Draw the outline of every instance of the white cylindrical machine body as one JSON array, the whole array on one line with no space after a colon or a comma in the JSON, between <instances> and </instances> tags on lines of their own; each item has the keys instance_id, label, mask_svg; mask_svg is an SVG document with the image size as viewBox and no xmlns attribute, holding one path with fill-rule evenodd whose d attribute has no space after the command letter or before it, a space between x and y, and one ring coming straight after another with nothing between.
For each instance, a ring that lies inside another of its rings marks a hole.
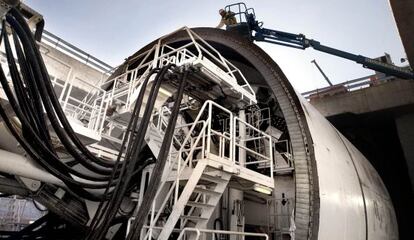
<instances>
[{"instance_id":1,"label":"white cylindrical machine body","mask_svg":"<svg viewBox=\"0 0 414 240\"><path fill-rule=\"evenodd\" d=\"M383 183L376 171L364 156L313 107L304 99L300 97L302 107L305 113L307 123L312 137L319 187L319 220L318 239L398 239L398 233L395 215L391 200Z\"/></svg>"}]
</instances>

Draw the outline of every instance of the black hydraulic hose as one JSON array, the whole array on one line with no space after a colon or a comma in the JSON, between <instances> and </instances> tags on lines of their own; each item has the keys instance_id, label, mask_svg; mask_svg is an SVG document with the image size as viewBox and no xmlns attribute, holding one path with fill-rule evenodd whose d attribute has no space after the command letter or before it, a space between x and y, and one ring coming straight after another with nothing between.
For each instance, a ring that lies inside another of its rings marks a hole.
<instances>
[{"instance_id":1,"label":"black hydraulic hose","mask_svg":"<svg viewBox=\"0 0 414 240\"><path fill-rule=\"evenodd\" d=\"M60 172L52 167L42 159L42 157L37 154L25 140L23 140L14 128L2 106L0 104L0 115L3 119L6 125L10 132L15 138L26 152L27 152L29 156L37 162L49 172L53 175L61 180L75 193L80 196L86 199L93 201L101 201L102 197L98 196L87 191L80 187L78 182L75 182L72 178L65 175Z\"/></svg>"},{"instance_id":2,"label":"black hydraulic hose","mask_svg":"<svg viewBox=\"0 0 414 240\"><path fill-rule=\"evenodd\" d=\"M112 169L111 169L97 165L98 163L91 159L86 157L78 152L73 146L69 138L74 138L81 142L75 135L72 128L69 126L72 131L68 133L63 131L61 128L60 122L65 127L65 123L69 124L65 116L63 114L63 118L56 119L55 113L60 113L64 114L60 106L54 107L49 100L54 98L49 98L50 95L54 96L57 101L54 90L50 91L47 90L46 87L50 81L47 74L47 78L44 78L40 66L43 62L36 59L35 51L39 49L33 47L28 37L25 33L23 29L17 21L11 16L7 15L6 18L7 20L16 31L16 32L23 44L25 51L27 57L33 68L36 77L34 78L40 87L41 97L48 116L50 121L51 122L56 133L68 152L78 160L84 166L90 170L103 175L108 175L112 173ZM86 147L81 144L84 149Z\"/></svg>"},{"instance_id":3,"label":"black hydraulic hose","mask_svg":"<svg viewBox=\"0 0 414 240\"><path fill-rule=\"evenodd\" d=\"M18 118L22 124L27 129L30 136L34 138L34 143L39 143L35 146L41 149L42 154L38 155L43 157L41 161L47 163L49 167L56 166L60 172L68 173L69 172L82 178L94 180L101 180L98 178L89 176L82 173L78 172L71 168L67 166L62 162L58 158L51 150L46 147L42 141L34 132L32 128L24 115L21 111L17 102L14 97L12 92L8 84L7 80L1 67L0 68L0 82L12 108ZM104 188L108 185L106 183L102 184L92 184L82 183L85 187L90 188ZM8 118L6 114L3 118L7 118L2 120L6 121ZM30 148L37 152L33 147ZM27 142L26 140L23 141Z\"/></svg>"},{"instance_id":4,"label":"black hydraulic hose","mask_svg":"<svg viewBox=\"0 0 414 240\"><path fill-rule=\"evenodd\" d=\"M186 84L188 73L186 70L182 75L181 81L175 101L171 114L160 150L158 157L158 159L152 172L147 191L145 192L144 197L147 201L143 201L139 209L132 228L131 232L128 234L127 239L139 239L142 228L147 218L153 202L161 181L161 176L165 166L168 154L169 154L171 143L175 128L176 122L180 108L181 102Z\"/></svg>"},{"instance_id":5,"label":"black hydraulic hose","mask_svg":"<svg viewBox=\"0 0 414 240\"><path fill-rule=\"evenodd\" d=\"M124 194L131 177L131 172L134 168L129 166L135 166L138 159L138 153L140 152L147 127L150 119L151 113L157 97L159 89L161 85L164 76L167 71L171 66L167 66L162 69L155 80L151 89L147 102L144 113L134 140L129 146L130 151L126 152L124 164L121 169L121 175L120 180L115 189L111 200L107 204L105 207L110 211L105 211L105 215L101 216L103 219L99 228L99 231L94 231L90 234L88 239L102 239L108 230L110 221L114 218L121 203Z\"/></svg>"},{"instance_id":6,"label":"black hydraulic hose","mask_svg":"<svg viewBox=\"0 0 414 240\"><path fill-rule=\"evenodd\" d=\"M39 42L41 41L42 36L44 28L45 22L43 18L36 24L36 29L34 35L35 40Z\"/></svg>"},{"instance_id":7,"label":"black hydraulic hose","mask_svg":"<svg viewBox=\"0 0 414 240\"><path fill-rule=\"evenodd\" d=\"M121 149L116 161L114 168L118 169L124 147L129 142L128 146L132 145L133 137L131 137L135 132L136 127L138 123L139 116L143 99L145 95L145 91L149 80L151 76L155 73L159 72L159 68L155 68L150 71L145 79L141 85L141 89L137 99L132 113L131 118L128 124L124 138L121 145ZM93 230L96 225L98 220L102 217L102 214L107 211L106 207L109 205L103 206L105 202L101 202L98 207L95 215L90 225ZM130 150L129 146L125 152L124 162L126 161ZM109 189L108 186L104 193L106 194ZM112 174L109 185L114 177ZM161 75L157 75L156 82L160 76ZM117 184L115 188L120 187Z\"/></svg>"},{"instance_id":8,"label":"black hydraulic hose","mask_svg":"<svg viewBox=\"0 0 414 240\"><path fill-rule=\"evenodd\" d=\"M17 98L21 107L23 112L28 116L28 120L31 125L36 131L41 137L43 141L50 149L52 145L50 141L50 137L46 128L44 128L40 120L35 116L42 115L38 113L37 114L33 112L33 106L31 103L30 99L26 98L27 94L27 87L24 87L12 52L9 40L5 31L3 31L2 34L5 44L5 50L8 61L10 72ZM3 20L3 29L7 28ZM24 66L21 66L22 71L24 68ZM25 132L25 128L23 128L23 133ZM16 52L20 55L18 51Z\"/></svg>"},{"instance_id":9,"label":"black hydraulic hose","mask_svg":"<svg viewBox=\"0 0 414 240\"><path fill-rule=\"evenodd\" d=\"M9 23L16 31L19 36L21 41L25 43L23 45L25 48L26 54L33 68L34 72L37 77L34 78L37 82L40 88L41 94L45 108L47 108L47 112L50 120L55 130L62 142L70 153L81 159L86 165L91 159L91 161L106 167L111 167L114 163L96 157L91 154L76 136L60 106L60 104L57 98L52 85L51 85L49 76L39 51L36 47L33 37L27 24L23 18L17 10L11 8L10 13L14 13L13 18L11 15L7 14L6 18ZM90 158L88 159L82 156L72 147L70 142L69 142L68 136L82 153ZM102 174L111 174L111 169L94 169ZM67 136L60 128L60 124L57 124L58 119L68 134ZM89 164L89 167L97 167L92 165ZM57 120L54 114L57 114ZM53 111L49 110L53 109Z\"/></svg>"},{"instance_id":10,"label":"black hydraulic hose","mask_svg":"<svg viewBox=\"0 0 414 240\"><path fill-rule=\"evenodd\" d=\"M113 167L114 162L104 160L97 157L92 154L76 136L76 134L72 128L65 115L61 107L58 99L52 85L45 65L40 54L40 51L37 49L30 30L26 22L19 12L14 8L9 11L16 20L16 24L21 26L23 31L22 34L26 33L25 34L29 41L27 42L30 44L41 70L41 75L45 81L40 81L43 85L42 88L46 87L49 97L57 115L62 125L75 145L82 153L94 162L106 167Z\"/></svg>"},{"instance_id":11,"label":"black hydraulic hose","mask_svg":"<svg viewBox=\"0 0 414 240\"><path fill-rule=\"evenodd\" d=\"M149 79L152 75L154 73L159 71L159 68L151 70L149 74L145 80L142 85L141 90L135 105L131 119L128 125L126 134L123 140L121 150L128 140L129 142L128 147L125 152L124 162L128 161L131 148L129 147L133 145L133 137L129 137L136 132L135 130L138 123L139 115L143 99L145 94L145 90L148 83ZM91 223L90 228L91 230L88 236L92 235L94 230L97 226L98 222L102 217L103 214L107 212L107 209L109 205L110 200L104 207L104 202L101 202ZM117 159L115 167L118 168L118 164L122 155L121 151ZM121 166L121 174L120 179L123 175L123 170L124 172L125 164ZM157 81L163 73L159 73L155 79L155 83ZM118 190L119 184L114 188Z\"/></svg>"},{"instance_id":12,"label":"black hydraulic hose","mask_svg":"<svg viewBox=\"0 0 414 240\"><path fill-rule=\"evenodd\" d=\"M3 20L2 29L2 37L4 37L5 46L6 52L6 56L12 80L16 94L17 99L20 105L21 105L22 111L26 113L27 114L32 115L32 112L30 111L30 107L28 107L28 103L24 97L25 88L22 83L20 77L15 61L13 54L11 51L10 43L5 30L3 29L6 29L5 23ZM33 125L37 125L35 122L31 121L29 122Z\"/></svg>"},{"instance_id":13,"label":"black hydraulic hose","mask_svg":"<svg viewBox=\"0 0 414 240\"><path fill-rule=\"evenodd\" d=\"M213 229L216 230L223 230L223 222L221 218L216 218L214 221L213 225ZM215 235L215 239L220 239L219 236L219 235L220 234L214 233ZM218 222L220 227L218 228L217 229L217 224Z\"/></svg>"},{"instance_id":14,"label":"black hydraulic hose","mask_svg":"<svg viewBox=\"0 0 414 240\"><path fill-rule=\"evenodd\" d=\"M38 93L38 89L35 83L33 74L30 68L27 63L26 57L25 57L19 41L15 31L11 31L13 32L13 37L15 48L17 55L22 76L22 80L24 80L24 84L27 89L27 93L34 112L39 114L34 114L36 121L41 132L41 134L44 134L44 138L50 140L50 136L49 132L47 128L45 116L43 113L43 106L40 98ZM50 143L50 147L52 147L51 145Z\"/></svg>"},{"instance_id":15,"label":"black hydraulic hose","mask_svg":"<svg viewBox=\"0 0 414 240\"><path fill-rule=\"evenodd\" d=\"M105 181L100 177L96 176L90 176L86 174L77 171L69 167L65 163L61 162L55 152L48 148L35 132L27 119L19 107L19 105L15 99L11 90L8 84L7 80L1 67L0 68L0 81L4 91L8 99L11 106L22 125L22 128L26 129L26 133L31 139L36 148L31 148L41 152L40 156L43 156L44 160L48 165L58 167L59 171L64 172L71 173L79 177L87 180L96 181ZM107 182L102 184L91 184L85 185L85 187L92 188L104 188L107 186Z\"/></svg>"},{"instance_id":16,"label":"black hydraulic hose","mask_svg":"<svg viewBox=\"0 0 414 240\"><path fill-rule=\"evenodd\" d=\"M1 69L1 75L0 79L3 86L5 92L9 99L9 101L14 109L16 114L22 122L23 124L21 125L25 126L29 126L29 129L31 129L30 126L27 121L23 114L20 110L17 103L14 98L13 94L10 89L8 85L7 80L4 75L4 73ZM86 187L95 188L103 187L102 188L107 185L105 183L101 186L94 184L82 184ZM53 152L49 154L52 156L52 161L54 157L56 159L57 159ZM14 129L11 124L9 122L9 127L12 127L10 130L13 131ZM7 116L5 115L3 116L4 120L8 120ZM60 169L60 173L61 172L65 173L67 171ZM66 176L69 181L73 181L70 177ZM11 51L9 50L11 49L6 47L7 51ZM62 175L60 175L54 174L58 177ZM38 139L39 140L37 141L42 143L42 141ZM7 39L5 39L6 45L7 43ZM49 150L45 146L44 149ZM36 136L36 133L32 135ZM49 157L45 158L49 160ZM60 163L62 163L59 161L55 161ZM81 174L80 177L84 177ZM45 165L44 163L41 165ZM64 180L66 179L61 179Z\"/></svg>"}]
</instances>

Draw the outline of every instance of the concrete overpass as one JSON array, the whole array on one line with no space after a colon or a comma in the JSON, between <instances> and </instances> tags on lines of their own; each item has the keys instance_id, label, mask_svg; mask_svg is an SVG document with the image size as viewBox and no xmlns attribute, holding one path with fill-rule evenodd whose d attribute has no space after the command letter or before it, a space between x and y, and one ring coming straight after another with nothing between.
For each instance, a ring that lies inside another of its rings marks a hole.
<instances>
[{"instance_id":1,"label":"concrete overpass","mask_svg":"<svg viewBox=\"0 0 414 240\"><path fill-rule=\"evenodd\" d=\"M394 16L401 38L403 44L409 61L412 68L414 68L414 46L413 42L414 36L414 1L410 0L390 0L390 3Z\"/></svg>"}]
</instances>

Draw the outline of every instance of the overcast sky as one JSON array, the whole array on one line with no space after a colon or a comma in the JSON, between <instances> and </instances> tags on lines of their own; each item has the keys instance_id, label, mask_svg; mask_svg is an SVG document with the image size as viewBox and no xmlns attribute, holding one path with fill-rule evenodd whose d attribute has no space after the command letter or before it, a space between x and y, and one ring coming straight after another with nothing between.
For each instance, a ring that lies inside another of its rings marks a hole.
<instances>
[{"instance_id":1,"label":"overcast sky","mask_svg":"<svg viewBox=\"0 0 414 240\"><path fill-rule=\"evenodd\" d=\"M219 21L218 9L237 1L201 0L145 0L121 0L117 1L101 0L27 0L26 3L44 16L46 23L45 28L49 31L113 66L119 65L127 57L151 41L182 26L197 27L215 27ZM400 58L406 57L392 14L388 0L290 0L286 1L266 0L257 1L246 0L247 5L256 9L257 19L264 22L264 27L295 33L303 33L308 37L319 41L323 44L343 50L371 57L381 56L385 52L390 53L395 63L400 66ZM265 43L258 44L279 64L296 89L302 92L327 85L322 76L309 61L316 59L319 64L334 84L374 73L355 63L309 49L304 51Z\"/></svg>"}]
</instances>

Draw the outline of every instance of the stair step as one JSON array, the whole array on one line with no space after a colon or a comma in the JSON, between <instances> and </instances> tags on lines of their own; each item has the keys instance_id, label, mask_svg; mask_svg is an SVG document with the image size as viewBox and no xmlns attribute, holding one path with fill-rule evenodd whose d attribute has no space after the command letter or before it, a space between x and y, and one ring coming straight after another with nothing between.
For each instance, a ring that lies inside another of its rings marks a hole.
<instances>
[{"instance_id":1,"label":"stair step","mask_svg":"<svg viewBox=\"0 0 414 240\"><path fill-rule=\"evenodd\" d=\"M198 187L195 187L194 190L194 192L199 193L213 195L219 195L223 194L221 192L217 192L212 190L207 189Z\"/></svg>"},{"instance_id":2,"label":"stair step","mask_svg":"<svg viewBox=\"0 0 414 240\"><path fill-rule=\"evenodd\" d=\"M180 218L192 221L206 221L210 219L200 217L198 216L181 215Z\"/></svg>"},{"instance_id":3,"label":"stair step","mask_svg":"<svg viewBox=\"0 0 414 240\"><path fill-rule=\"evenodd\" d=\"M209 208L213 207L213 208L216 206L204 203L196 202L192 201L188 201L186 205L188 206L200 208L204 208L208 207Z\"/></svg>"},{"instance_id":4,"label":"stair step","mask_svg":"<svg viewBox=\"0 0 414 240\"><path fill-rule=\"evenodd\" d=\"M204 173L201 177L202 180L204 180L216 183L221 183L226 182L228 181L224 179L219 176L215 176L207 174Z\"/></svg>"},{"instance_id":5,"label":"stair step","mask_svg":"<svg viewBox=\"0 0 414 240\"><path fill-rule=\"evenodd\" d=\"M274 168L274 172L277 173L288 173L294 171L294 168L292 167L286 167L282 168Z\"/></svg>"}]
</instances>

